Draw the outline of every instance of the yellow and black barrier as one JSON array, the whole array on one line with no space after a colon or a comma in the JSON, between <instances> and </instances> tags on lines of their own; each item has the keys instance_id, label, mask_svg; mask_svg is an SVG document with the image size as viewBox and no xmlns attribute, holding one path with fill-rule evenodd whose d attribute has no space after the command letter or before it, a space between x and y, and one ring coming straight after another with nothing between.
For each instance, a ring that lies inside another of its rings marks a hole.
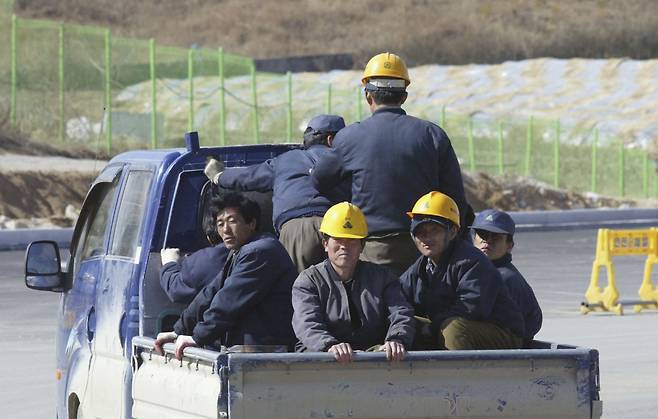
<instances>
[{"instance_id":1,"label":"yellow and black barrier","mask_svg":"<svg viewBox=\"0 0 658 419\"><path fill-rule=\"evenodd\" d=\"M651 277L653 266L658 263L658 228L651 228L642 230L621 230L599 229L597 239L596 253L589 286L585 294L585 301L581 303L581 313L586 314L592 311L608 311L623 315L623 305L633 305L635 313L647 308L658 309L658 290L652 282ZM626 256L628 255L646 255L644 274L638 293L640 300L620 300L615 280L615 273L612 256ZM607 275L607 285L602 290L599 284L601 268L605 268Z\"/></svg>"}]
</instances>

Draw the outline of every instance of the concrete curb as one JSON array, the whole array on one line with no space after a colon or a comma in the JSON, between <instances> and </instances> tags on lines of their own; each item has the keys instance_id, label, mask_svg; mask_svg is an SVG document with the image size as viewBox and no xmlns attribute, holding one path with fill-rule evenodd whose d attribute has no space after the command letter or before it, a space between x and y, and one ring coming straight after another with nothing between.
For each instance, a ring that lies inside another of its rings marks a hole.
<instances>
[{"instance_id":1,"label":"concrete curb","mask_svg":"<svg viewBox=\"0 0 658 419\"><path fill-rule=\"evenodd\" d=\"M25 250L30 242L40 240L51 240L57 242L61 248L69 248L73 232L73 228L63 228L61 229L26 229L4 230L0 230L0 251L19 250Z\"/></svg>"},{"instance_id":2,"label":"concrete curb","mask_svg":"<svg viewBox=\"0 0 658 419\"><path fill-rule=\"evenodd\" d=\"M521 232L544 231L576 230L581 229L614 228L637 228L658 226L658 209L592 209L548 211L509 212L516 224L516 231ZM30 229L0 230L0 251L17 250L24 250L30 242L38 240L52 240L57 242L60 247L69 248L73 228L64 229Z\"/></svg>"},{"instance_id":3,"label":"concrete curb","mask_svg":"<svg viewBox=\"0 0 658 419\"><path fill-rule=\"evenodd\" d=\"M516 224L516 231L522 232L535 231L551 231L608 228L638 228L654 226L658 227L658 209L632 209L590 209L522 212L509 212Z\"/></svg>"}]
</instances>

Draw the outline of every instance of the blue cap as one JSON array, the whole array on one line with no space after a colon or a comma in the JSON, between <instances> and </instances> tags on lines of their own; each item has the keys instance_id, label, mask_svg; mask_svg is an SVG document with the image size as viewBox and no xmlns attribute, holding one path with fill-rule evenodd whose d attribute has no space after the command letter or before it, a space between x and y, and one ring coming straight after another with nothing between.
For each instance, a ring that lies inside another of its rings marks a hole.
<instances>
[{"instance_id":1,"label":"blue cap","mask_svg":"<svg viewBox=\"0 0 658 419\"><path fill-rule=\"evenodd\" d=\"M323 133L332 132L337 132L344 128L345 124L344 120L341 116L335 115L317 115L310 120L308 124L308 128L310 128L315 132Z\"/></svg>"},{"instance_id":2,"label":"blue cap","mask_svg":"<svg viewBox=\"0 0 658 419\"><path fill-rule=\"evenodd\" d=\"M505 234L513 235L515 231L515 224L510 215L505 212L492 209L488 209L479 213L475 219L471 228L476 229Z\"/></svg>"},{"instance_id":3,"label":"blue cap","mask_svg":"<svg viewBox=\"0 0 658 419\"><path fill-rule=\"evenodd\" d=\"M410 227L410 231L412 235L414 234L419 225L429 222L432 222L438 224L447 229L452 225L451 221L442 217L434 216L423 215L419 216L414 216L411 221Z\"/></svg>"}]
</instances>

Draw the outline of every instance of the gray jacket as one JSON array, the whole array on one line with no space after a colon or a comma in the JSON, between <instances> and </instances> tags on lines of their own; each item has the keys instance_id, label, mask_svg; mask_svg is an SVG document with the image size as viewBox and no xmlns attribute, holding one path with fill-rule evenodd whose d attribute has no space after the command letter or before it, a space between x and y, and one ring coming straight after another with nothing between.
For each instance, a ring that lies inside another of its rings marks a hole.
<instances>
[{"instance_id":1,"label":"gray jacket","mask_svg":"<svg viewBox=\"0 0 658 419\"><path fill-rule=\"evenodd\" d=\"M403 296L398 278L386 268L375 264L359 261L353 277L352 294L352 303L359 314L361 327L355 329L350 314L347 291L329 261L309 267L300 274L293 285L292 300L294 311L292 325L299 342L297 350L326 351L333 345L343 342L349 343L356 350L364 350L388 340L397 340L404 344L406 348L410 348L415 334L415 326L413 309Z\"/></svg>"}]
</instances>

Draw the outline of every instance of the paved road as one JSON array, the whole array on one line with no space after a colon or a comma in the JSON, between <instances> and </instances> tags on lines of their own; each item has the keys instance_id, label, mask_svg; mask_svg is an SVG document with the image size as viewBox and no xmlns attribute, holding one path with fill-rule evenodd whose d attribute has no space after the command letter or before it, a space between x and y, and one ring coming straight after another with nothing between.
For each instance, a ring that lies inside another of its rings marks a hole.
<instances>
[{"instance_id":1,"label":"paved road","mask_svg":"<svg viewBox=\"0 0 658 419\"><path fill-rule=\"evenodd\" d=\"M602 395L605 418L616 419L655 418L658 410L658 357L656 350L658 346L658 313L648 312L633 314L631 309L622 317L603 313L584 316L578 313L578 307L589 280L596 236L595 229L577 232L523 233L516 236L515 262L534 288L545 312L545 321L539 339L592 347L600 349ZM0 331L5 362L0 363L0 404L9 413L8 418L45 418L54 416L54 341L55 319L59 298L58 294L27 290L22 283L23 252L0 252ZM642 276L644 261L640 256L615 261L619 287L623 298L635 298Z\"/></svg>"}]
</instances>

